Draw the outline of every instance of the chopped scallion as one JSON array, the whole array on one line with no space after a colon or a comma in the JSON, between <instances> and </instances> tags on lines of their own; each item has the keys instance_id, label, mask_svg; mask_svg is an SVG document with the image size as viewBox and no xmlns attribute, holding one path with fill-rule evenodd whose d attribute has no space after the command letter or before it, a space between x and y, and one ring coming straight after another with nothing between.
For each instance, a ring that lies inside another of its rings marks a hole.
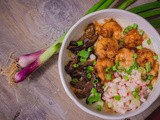
<instances>
[{"instance_id":1,"label":"chopped scallion","mask_svg":"<svg viewBox=\"0 0 160 120\"><path fill-rule=\"evenodd\" d=\"M93 65L96 65L96 61L94 61Z\"/></svg>"},{"instance_id":2,"label":"chopped scallion","mask_svg":"<svg viewBox=\"0 0 160 120\"><path fill-rule=\"evenodd\" d=\"M138 57L136 53L134 53L133 57L136 59Z\"/></svg>"},{"instance_id":3,"label":"chopped scallion","mask_svg":"<svg viewBox=\"0 0 160 120\"><path fill-rule=\"evenodd\" d=\"M94 68L92 66L88 66L87 68L87 72L92 72Z\"/></svg>"},{"instance_id":4,"label":"chopped scallion","mask_svg":"<svg viewBox=\"0 0 160 120\"><path fill-rule=\"evenodd\" d=\"M77 64L73 64L73 67L76 68L80 65Z\"/></svg>"},{"instance_id":5,"label":"chopped scallion","mask_svg":"<svg viewBox=\"0 0 160 120\"><path fill-rule=\"evenodd\" d=\"M86 58L82 58L81 56L80 61L80 62L84 62L88 60Z\"/></svg>"},{"instance_id":6,"label":"chopped scallion","mask_svg":"<svg viewBox=\"0 0 160 120\"><path fill-rule=\"evenodd\" d=\"M151 43L151 39L148 39L147 42L148 45L152 44Z\"/></svg>"},{"instance_id":7,"label":"chopped scallion","mask_svg":"<svg viewBox=\"0 0 160 120\"><path fill-rule=\"evenodd\" d=\"M154 57L154 60L158 60L158 56L156 54Z\"/></svg>"},{"instance_id":8,"label":"chopped scallion","mask_svg":"<svg viewBox=\"0 0 160 120\"><path fill-rule=\"evenodd\" d=\"M151 69L150 62L147 62L146 65L146 72L150 72Z\"/></svg>"},{"instance_id":9,"label":"chopped scallion","mask_svg":"<svg viewBox=\"0 0 160 120\"><path fill-rule=\"evenodd\" d=\"M98 111L101 111L102 110L102 106L100 105L98 105L97 108Z\"/></svg>"},{"instance_id":10,"label":"chopped scallion","mask_svg":"<svg viewBox=\"0 0 160 120\"><path fill-rule=\"evenodd\" d=\"M89 80L92 76L92 74L90 73L89 74L88 72L87 77Z\"/></svg>"},{"instance_id":11,"label":"chopped scallion","mask_svg":"<svg viewBox=\"0 0 160 120\"><path fill-rule=\"evenodd\" d=\"M76 83L78 82L78 79L77 78L73 78L72 81Z\"/></svg>"},{"instance_id":12,"label":"chopped scallion","mask_svg":"<svg viewBox=\"0 0 160 120\"><path fill-rule=\"evenodd\" d=\"M133 29L137 29L138 27L138 25L134 23L132 26Z\"/></svg>"},{"instance_id":13,"label":"chopped scallion","mask_svg":"<svg viewBox=\"0 0 160 120\"><path fill-rule=\"evenodd\" d=\"M98 83L98 79L94 79L92 83L94 84L94 85Z\"/></svg>"},{"instance_id":14,"label":"chopped scallion","mask_svg":"<svg viewBox=\"0 0 160 120\"><path fill-rule=\"evenodd\" d=\"M114 99L119 101L121 98L119 95L116 95L115 94Z\"/></svg>"},{"instance_id":15,"label":"chopped scallion","mask_svg":"<svg viewBox=\"0 0 160 120\"><path fill-rule=\"evenodd\" d=\"M79 40L78 42L77 40L77 44L78 46L82 46L83 45L83 41Z\"/></svg>"},{"instance_id":16,"label":"chopped scallion","mask_svg":"<svg viewBox=\"0 0 160 120\"><path fill-rule=\"evenodd\" d=\"M88 52L92 51L92 48L90 46L87 50Z\"/></svg>"},{"instance_id":17,"label":"chopped scallion","mask_svg":"<svg viewBox=\"0 0 160 120\"><path fill-rule=\"evenodd\" d=\"M135 47L139 50L143 49L142 48L141 44L140 46Z\"/></svg>"},{"instance_id":18,"label":"chopped scallion","mask_svg":"<svg viewBox=\"0 0 160 120\"><path fill-rule=\"evenodd\" d=\"M137 95L134 97L138 100L140 100L140 96L138 95Z\"/></svg>"},{"instance_id":19,"label":"chopped scallion","mask_svg":"<svg viewBox=\"0 0 160 120\"><path fill-rule=\"evenodd\" d=\"M142 67L139 67L138 70L138 72L142 73L140 74L145 74L146 73L146 69Z\"/></svg>"},{"instance_id":20,"label":"chopped scallion","mask_svg":"<svg viewBox=\"0 0 160 120\"><path fill-rule=\"evenodd\" d=\"M78 53L78 57L79 56L83 58L86 58L87 59L89 55L89 52L84 50L82 50Z\"/></svg>"},{"instance_id":21,"label":"chopped scallion","mask_svg":"<svg viewBox=\"0 0 160 120\"><path fill-rule=\"evenodd\" d=\"M113 71L116 71L117 69L116 65L115 67L114 65L112 68Z\"/></svg>"},{"instance_id":22,"label":"chopped scallion","mask_svg":"<svg viewBox=\"0 0 160 120\"><path fill-rule=\"evenodd\" d=\"M139 35L143 36L144 32L144 31L139 29L138 31Z\"/></svg>"},{"instance_id":23,"label":"chopped scallion","mask_svg":"<svg viewBox=\"0 0 160 120\"><path fill-rule=\"evenodd\" d=\"M123 79L128 80L129 80L129 78L126 74L125 76L124 74Z\"/></svg>"},{"instance_id":24,"label":"chopped scallion","mask_svg":"<svg viewBox=\"0 0 160 120\"><path fill-rule=\"evenodd\" d=\"M92 87L91 92L93 94L97 93L97 91L94 87L93 89Z\"/></svg>"},{"instance_id":25,"label":"chopped scallion","mask_svg":"<svg viewBox=\"0 0 160 120\"><path fill-rule=\"evenodd\" d=\"M153 88L153 87L150 83L148 86L151 91Z\"/></svg>"},{"instance_id":26,"label":"chopped scallion","mask_svg":"<svg viewBox=\"0 0 160 120\"><path fill-rule=\"evenodd\" d=\"M153 80L154 76L152 75L148 75L147 78L149 80Z\"/></svg>"},{"instance_id":27,"label":"chopped scallion","mask_svg":"<svg viewBox=\"0 0 160 120\"><path fill-rule=\"evenodd\" d=\"M105 72L109 72L111 69L111 67L107 67L105 70Z\"/></svg>"},{"instance_id":28,"label":"chopped scallion","mask_svg":"<svg viewBox=\"0 0 160 120\"><path fill-rule=\"evenodd\" d=\"M112 79L112 75L110 74L106 74L106 78L107 80L111 80Z\"/></svg>"}]
</instances>

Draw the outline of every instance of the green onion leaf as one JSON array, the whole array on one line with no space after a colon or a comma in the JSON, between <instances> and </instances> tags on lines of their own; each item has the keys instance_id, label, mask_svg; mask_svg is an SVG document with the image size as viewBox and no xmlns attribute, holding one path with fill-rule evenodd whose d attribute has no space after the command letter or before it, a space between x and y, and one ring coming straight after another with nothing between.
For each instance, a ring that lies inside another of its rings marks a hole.
<instances>
[{"instance_id":1,"label":"green onion leaf","mask_svg":"<svg viewBox=\"0 0 160 120\"><path fill-rule=\"evenodd\" d=\"M147 78L149 80L153 80L154 76L152 75L148 75Z\"/></svg>"},{"instance_id":2,"label":"green onion leaf","mask_svg":"<svg viewBox=\"0 0 160 120\"><path fill-rule=\"evenodd\" d=\"M138 57L136 53L134 53L133 57L136 59Z\"/></svg>"},{"instance_id":3,"label":"green onion leaf","mask_svg":"<svg viewBox=\"0 0 160 120\"><path fill-rule=\"evenodd\" d=\"M90 73L89 74L88 72L87 77L89 80L92 76L92 74Z\"/></svg>"},{"instance_id":4,"label":"green onion leaf","mask_svg":"<svg viewBox=\"0 0 160 120\"><path fill-rule=\"evenodd\" d=\"M153 87L150 83L148 86L151 91L153 88Z\"/></svg>"},{"instance_id":5,"label":"green onion leaf","mask_svg":"<svg viewBox=\"0 0 160 120\"><path fill-rule=\"evenodd\" d=\"M93 89L92 87L91 92L93 94L97 93L97 91L94 87Z\"/></svg>"},{"instance_id":6,"label":"green onion leaf","mask_svg":"<svg viewBox=\"0 0 160 120\"><path fill-rule=\"evenodd\" d=\"M133 29L137 29L138 27L138 25L134 23L132 26Z\"/></svg>"},{"instance_id":7,"label":"green onion leaf","mask_svg":"<svg viewBox=\"0 0 160 120\"><path fill-rule=\"evenodd\" d=\"M103 85L102 88L105 89L106 85Z\"/></svg>"},{"instance_id":8,"label":"green onion leaf","mask_svg":"<svg viewBox=\"0 0 160 120\"><path fill-rule=\"evenodd\" d=\"M89 55L89 52L84 50L82 50L78 53L78 57L79 56L83 58L86 58L87 59Z\"/></svg>"},{"instance_id":9,"label":"green onion leaf","mask_svg":"<svg viewBox=\"0 0 160 120\"><path fill-rule=\"evenodd\" d=\"M90 72L92 72L94 68L92 66L88 66L87 69L87 73Z\"/></svg>"},{"instance_id":10,"label":"green onion leaf","mask_svg":"<svg viewBox=\"0 0 160 120\"><path fill-rule=\"evenodd\" d=\"M140 96L138 95L137 95L134 97L138 100L140 100Z\"/></svg>"},{"instance_id":11,"label":"green onion leaf","mask_svg":"<svg viewBox=\"0 0 160 120\"><path fill-rule=\"evenodd\" d=\"M113 71L116 71L117 69L116 65L115 67L114 65L112 68Z\"/></svg>"},{"instance_id":12,"label":"green onion leaf","mask_svg":"<svg viewBox=\"0 0 160 120\"><path fill-rule=\"evenodd\" d=\"M115 95L114 98L114 99L118 101L122 98L118 95Z\"/></svg>"},{"instance_id":13,"label":"green onion leaf","mask_svg":"<svg viewBox=\"0 0 160 120\"><path fill-rule=\"evenodd\" d=\"M123 79L128 80L129 80L129 77L125 75L124 74Z\"/></svg>"},{"instance_id":14,"label":"green onion leaf","mask_svg":"<svg viewBox=\"0 0 160 120\"><path fill-rule=\"evenodd\" d=\"M144 32L144 31L139 29L138 31L139 35L143 36Z\"/></svg>"},{"instance_id":15,"label":"green onion leaf","mask_svg":"<svg viewBox=\"0 0 160 120\"><path fill-rule=\"evenodd\" d=\"M146 72L150 72L151 70L150 62L147 62L146 65Z\"/></svg>"},{"instance_id":16,"label":"green onion leaf","mask_svg":"<svg viewBox=\"0 0 160 120\"><path fill-rule=\"evenodd\" d=\"M109 72L111 69L111 67L107 67L105 70L105 72Z\"/></svg>"},{"instance_id":17,"label":"green onion leaf","mask_svg":"<svg viewBox=\"0 0 160 120\"><path fill-rule=\"evenodd\" d=\"M96 65L96 61L94 61L93 65Z\"/></svg>"},{"instance_id":18,"label":"green onion leaf","mask_svg":"<svg viewBox=\"0 0 160 120\"><path fill-rule=\"evenodd\" d=\"M86 62L88 60L86 58L82 58L81 56L80 61L81 62Z\"/></svg>"},{"instance_id":19,"label":"green onion leaf","mask_svg":"<svg viewBox=\"0 0 160 120\"><path fill-rule=\"evenodd\" d=\"M92 83L93 83L93 85L97 84L98 83L98 79L94 79Z\"/></svg>"},{"instance_id":20,"label":"green onion leaf","mask_svg":"<svg viewBox=\"0 0 160 120\"><path fill-rule=\"evenodd\" d=\"M132 94L135 96L137 96L139 93L140 92L134 91Z\"/></svg>"},{"instance_id":21,"label":"green onion leaf","mask_svg":"<svg viewBox=\"0 0 160 120\"><path fill-rule=\"evenodd\" d=\"M78 46L82 46L83 45L83 41L79 40L78 42L77 40L77 44Z\"/></svg>"},{"instance_id":22,"label":"green onion leaf","mask_svg":"<svg viewBox=\"0 0 160 120\"><path fill-rule=\"evenodd\" d=\"M73 78L72 81L76 83L78 82L78 79L77 78Z\"/></svg>"},{"instance_id":23,"label":"green onion leaf","mask_svg":"<svg viewBox=\"0 0 160 120\"><path fill-rule=\"evenodd\" d=\"M139 51L140 50L142 49L142 46L140 45L136 47Z\"/></svg>"},{"instance_id":24,"label":"green onion leaf","mask_svg":"<svg viewBox=\"0 0 160 120\"><path fill-rule=\"evenodd\" d=\"M156 54L154 57L154 60L158 60L158 56Z\"/></svg>"},{"instance_id":25,"label":"green onion leaf","mask_svg":"<svg viewBox=\"0 0 160 120\"><path fill-rule=\"evenodd\" d=\"M152 44L151 43L151 39L148 39L147 42L148 45Z\"/></svg>"},{"instance_id":26,"label":"green onion leaf","mask_svg":"<svg viewBox=\"0 0 160 120\"><path fill-rule=\"evenodd\" d=\"M98 111L101 111L102 110L102 106L100 105L98 105L97 108Z\"/></svg>"},{"instance_id":27,"label":"green onion leaf","mask_svg":"<svg viewBox=\"0 0 160 120\"><path fill-rule=\"evenodd\" d=\"M142 73L140 74L145 74L146 73L146 69L142 67L139 67L138 70L138 72Z\"/></svg>"},{"instance_id":28,"label":"green onion leaf","mask_svg":"<svg viewBox=\"0 0 160 120\"><path fill-rule=\"evenodd\" d=\"M107 80L111 80L112 79L112 75L110 74L106 74L106 78Z\"/></svg>"},{"instance_id":29,"label":"green onion leaf","mask_svg":"<svg viewBox=\"0 0 160 120\"><path fill-rule=\"evenodd\" d=\"M73 67L76 68L80 65L77 64L73 64Z\"/></svg>"},{"instance_id":30,"label":"green onion leaf","mask_svg":"<svg viewBox=\"0 0 160 120\"><path fill-rule=\"evenodd\" d=\"M140 87L139 87L134 90L137 92L141 91L140 90Z\"/></svg>"},{"instance_id":31,"label":"green onion leaf","mask_svg":"<svg viewBox=\"0 0 160 120\"><path fill-rule=\"evenodd\" d=\"M90 46L87 50L88 52L92 51L92 48Z\"/></svg>"}]
</instances>

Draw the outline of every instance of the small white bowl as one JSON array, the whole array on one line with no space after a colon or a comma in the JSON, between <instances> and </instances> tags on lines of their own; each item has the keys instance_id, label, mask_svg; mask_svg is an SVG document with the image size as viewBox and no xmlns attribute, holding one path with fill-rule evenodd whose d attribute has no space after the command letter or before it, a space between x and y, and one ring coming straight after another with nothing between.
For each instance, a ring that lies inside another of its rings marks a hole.
<instances>
[{"instance_id":1,"label":"small white bowl","mask_svg":"<svg viewBox=\"0 0 160 120\"><path fill-rule=\"evenodd\" d=\"M100 112L94 109L88 105L84 102L78 99L70 88L70 87L69 83L71 79L66 73L64 68L69 58L68 59L67 45L68 47L70 41L78 39L82 34L87 25L90 23L100 19L110 18L114 18L122 27L125 27L134 23L138 24L139 28L145 31L146 34L151 38L153 46L155 50L154 50L160 57L160 37L158 33L146 20L141 17L137 15L123 10L112 9L108 9L106 10L99 11L88 15L82 18L75 24L74 24L68 32L63 42L59 55L59 63L58 63L60 78L64 88L67 94L74 102L79 107L86 112L98 117L106 119L121 119L126 118L137 115L145 110L157 99L160 94L160 89L159 91L160 85L160 79L158 76L158 81L153 90L149 96L146 102L145 102L137 109L133 111L128 112L125 114L110 114L103 111Z\"/></svg>"}]
</instances>

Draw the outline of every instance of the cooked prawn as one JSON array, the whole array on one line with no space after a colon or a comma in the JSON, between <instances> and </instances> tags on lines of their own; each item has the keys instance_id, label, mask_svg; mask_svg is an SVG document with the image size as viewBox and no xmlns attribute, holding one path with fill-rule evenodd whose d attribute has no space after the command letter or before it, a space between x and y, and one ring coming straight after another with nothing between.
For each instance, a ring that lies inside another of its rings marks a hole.
<instances>
[{"instance_id":1,"label":"cooked prawn","mask_svg":"<svg viewBox=\"0 0 160 120\"><path fill-rule=\"evenodd\" d=\"M105 59L99 59L96 64L95 67L96 70L98 74L98 77L103 81L101 81L103 84L106 80L105 73L106 75L105 70L107 67L111 67L115 64L114 63L111 59L107 58L103 58Z\"/></svg>"},{"instance_id":2,"label":"cooked prawn","mask_svg":"<svg viewBox=\"0 0 160 120\"><path fill-rule=\"evenodd\" d=\"M154 66L155 62L154 57L155 53L150 50L146 48L144 48L142 49L137 52L138 58L137 57L137 62L140 66L145 68L146 67L146 63L149 62L150 62L151 68Z\"/></svg>"},{"instance_id":3,"label":"cooked prawn","mask_svg":"<svg viewBox=\"0 0 160 120\"><path fill-rule=\"evenodd\" d=\"M116 61L119 61L119 67L122 68L129 68L132 64L134 60L133 55L134 55L134 51L130 50L126 48L122 48L122 49L118 51L118 53L115 58Z\"/></svg>"},{"instance_id":4,"label":"cooked prawn","mask_svg":"<svg viewBox=\"0 0 160 120\"><path fill-rule=\"evenodd\" d=\"M98 57L98 58L102 59L108 57L109 58L113 58L116 54L118 50L118 44L117 40L116 40L109 38L105 38L101 37L103 38L99 38L97 42L96 41L95 53Z\"/></svg>"},{"instance_id":5,"label":"cooked prawn","mask_svg":"<svg viewBox=\"0 0 160 120\"><path fill-rule=\"evenodd\" d=\"M143 40L143 37L139 34L137 29L134 29L130 31L125 35L124 40L124 45L128 48L134 48L142 44Z\"/></svg>"},{"instance_id":6,"label":"cooked prawn","mask_svg":"<svg viewBox=\"0 0 160 120\"><path fill-rule=\"evenodd\" d=\"M121 37L122 28L115 20L111 19L107 20L104 21L106 22L102 25L101 32L100 32L103 37L113 37L113 39L119 40Z\"/></svg>"}]
</instances>

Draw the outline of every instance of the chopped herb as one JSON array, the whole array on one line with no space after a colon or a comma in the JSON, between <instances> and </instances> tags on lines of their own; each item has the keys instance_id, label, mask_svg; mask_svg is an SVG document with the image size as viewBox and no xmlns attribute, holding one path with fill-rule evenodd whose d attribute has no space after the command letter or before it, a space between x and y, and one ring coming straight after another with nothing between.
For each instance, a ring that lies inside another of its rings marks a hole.
<instances>
[{"instance_id":1,"label":"chopped herb","mask_svg":"<svg viewBox=\"0 0 160 120\"><path fill-rule=\"evenodd\" d=\"M105 89L106 85L103 85L102 88Z\"/></svg>"},{"instance_id":2,"label":"chopped herb","mask_svg":"<svg viewBox=\"0 0 160 120\"><path fill-rule=\"evenodd\" d=\"M92 51L92 48L90 46L87 50L88 52Z\"/></svg>"},{"instance_id":3,"label":"chopped herb","mask_svg":"<svg viewBox=\"0 0 160 120\"><path fill-rule=\"evenodd\" d=\"M89 104L93 104L95 102L101 101L101 93L98 93L96 89L94 88L92 88L91 91L92 95L91 93L91 97L90 95L86 100L86 103Z\"/></svg>"},{"instance_id":4,"label":"chopped herb","mask_svg":"<svg viewBox=\"0 0 160 120\"><path fill-rule=\"evenodd\" d=\"M126 68L125 72L130 75L132 72L132 67L131 67L127 69Z\"/></svg>"},{"instance_id":5,"label":"chopped herb","mask_svg":"<svg viewBox=\"0 0 160 120\"><path fill-rule=\"evenodd\" d=\"M139 87L134 90L138 92L140 91L140 87Z\"/></svg>"},{"instance_id":6,"label":"chopped herb","mask_svg":"<svg viewBox=\"0 0 160 120\"><path fill-rule=\"evenodd\" d=\"M138 31L139 35L143 36L144 32L144 31L139 29Z\"/></svg>"},{"instance_id":7,"label":"chopped herb","mask_svg":"<svg viewBox=\"0 0 160 120\"><path fill-rule=\"evenodd\" d=\"M132 26L133 29L137 29L138 27L138 25L134 23Z\"/></svg>"},{"instance_id":8,"label":"chopped herb","mask_svg":"<svg viewBox=\"0 0 160 120\"><path fill-rule=\"evenodd\" d=\"M94 85L98 83L98 79L94 79L92 83L94 84Z\"/></svg>"},{"instance_id":9,"label":"chopped herb","mask_svg":"<svg viewBox=\"0 0 160 120\"><path fill-rule=\"evenodd\" d=\"M129 31L133 29L133 27L131 26L129 26L127 27Z\"/></svg>"},{"instance_id":10,"label":"chopped herb","mask_svg":"<svg viewBox=\"0 0 160 120\"><path fill-rule=\"evenodd\" d=\"M78 42L77 40L77 44L78 46L82 46L83 45L83 41L79 40Z\"/></svg>"},{"instance_id":11,"label":"chopped herb","mask_svg":"<svg viewBox=\"0 0 160 120\"><path fill-rule=\"evenodd\" d=\"M96 61L94 61L93 65L96 65Z\"/></svg>"},{"instance_id":12,"label":"chopped herb","mask_svg":"<svg viewBox=\"0 0 160 120\"><path fill-rule=\"evenodd\" d=\"M87 69L87 73L90 72L92 72L94 68L92 66L88 66Z\"/></svg>"},{"instance_id":13,"label":"chopped herb","mask_svg":"<svg viewBox=\"0 0 160 120\"><path fill-rule=\"evenodd\" d=\"M134 97L138 100L140 100L140 96L138 95L137 95Z\"/></svg>"},{"instance_id":14,"label":"chopped herb","mask_svg":"<svg viewBox=\"0 0 160 120\"><path fill-rule=\"evenodd\" d=\"M97 108L98 111L101 111L102 110L102 106L100 105L98 105Z\"/></svg>"},{"instance_id":15,"label":"chopped herb","mask_svg":"<svg viewBox=\"0 0 160 120\"><path fill-rule=\"evenodd\" d=\"M148 39L147 42L148 45L152 44L151 43L151 39Z\"/></svg>"},{"instance_id":16,"label":"chopped herb","mask_svg":"<svg viewBox=\"0 0 160 120\"><path fill-rule=\"evenodd\" d=\"M129 31L128 28L125 28L124 30L124 34L125 34Z\"/></svg>"},{"instance_id":17,"label":"chopped herb","mask_svg":"<svg viewBox=\"0 0 160 120\"><path fill-rule=\"evenodd\" d=\"M119 101L121 98L119 95L116 95L115 94L114 99Z\"/></svg>"},{"instance_id":18,"label":"chopped herb","mask_svg":"<svg viewBox=\"0 0 160 120\"><path fill-rule=\"evenodd\" d=\"M87 77L89 80L92 76L92 74L90 73L89 74L88 72Z\"/></svg>"},{"instance_id":19,"label":"chopped herb","mask_svg":"<svg viewBox=\"0 0 160 120\"><path fill-rule=\"evenodd\" d=\"M154 57L154 60L158 60L158 56L156 54Z\"/></svg>"},{"instance_id":20,"label":"chopped herb","mask_svg":"<svg viewBox=\"0 0 160 120\"><path fill-rule=\"evenodd\" d=\"M150 62L147 62L146 65L146 72L150 72L151 69Z\"/></svg>"},{"instance_id":21,"label":"chopped herb","mask_svg":"<svg viewBox=\"0 0 160 120\"><path fill-rule=\"evenodd\" d=\"M132 94L135 96L137 96L139 93L136 91L135 90Z\"/></svg>"},{"instance_id":22,"label":"chopped herb","mask_svg":"<svg viewBox=\"0 0 160 120\"><path fill-rule=\"evenodd\" d=\"M136 59L138 57L136 53L134 53L133 57Z\"/></svg>"},{"instance_id":23,"label":"chopped herb","mask_svg":"<svg viewBox=\"0 0 160 120\"><path fill-rule=\"evenodd\" d=\"M78 57L79 56L83 58L86 58L87 59L89 55L89 52L84 50L82 50L78 53Z\"/></svg>"},{"instance_id":24,"label":"chopped herb","mask_svg":"<svg viewBox=\"0 0 160 120\"><path fill-rule=\"evenodd\" d=\"M88 60L85 58L80 58L80 62L86 62Z\"/></svg>"},{"instance_id":25,"label":"chopped herb","mask_svg":"<svg viewBox=\"0 0 160 120\"><path fill-rule=\"evenodd\" d=\"M150 83L148 86L151 91L153 88L153 87Z\"/></svg>"},{"instance_id":26,"label":"chopped herb","mask_svg":"<svg viewBox=\"0 0 160 120\"><path fill-rule=\"evenodd\" d=\"M129 77L125 75L124 74L123 79L128 80L129 80Z\"/></svg>"},{"instance_id":27,"label":"chopped herb","mask_svg":"<svg viewBox=\"0 0 160 120\"><path fill-rule=\"evenodd\" d=\"M106 78L107 80L111 80L112 76L111 74L106 74Z\"/></svg>"},{"instance_id":28,"label":"chopped herb","mask_svg":"<svg viewBox=\"0 0 160 120\"><path fill-rule=\"evenodd\" d=\"M152 75L148 75L147 78L149 80L153 80L154 76Z\"/></svg>"},{"instance_id":29,"label":"chopped herb","mask_svg":"<svg viewBox=\"0 0 160 120\"><path fill-rule=\"evenodd\" d=\"M76 68L80 65L77 64L73 64L73 67Z\"/></svg>"},{"instance_id":30,"label":"chopped herb","mask_svg":"<svg viewBox=\"0 0 160 120\"><path fill-rule=\"evenodd\" d=\"M111 69L111 67L107 67L105 70L105 72L109 72Z\"/></svg>"},{"instance_id":31,"label":"chopped herb","mask_svg":"<svg viewBox=\"0 0 160 120\"><path fill-rule=\"evenodd\" d=\"M77 78L73 78L72 81L76 83L78 82L78 79Z\"/></svg>"},{"instance_id":32,"label":"chopped herb","mask_svg":"<svg viewBox=\"0 0 160 120\"><path fill-rule=\"evenodd\" d=\"M118 67L119 65L119 61L116 61L115 66Z\"/></svg>"},{"instance_id":33,"label":"chopped herb","mask_svg":"<svg viewBox=\"0 0 160 120\"><path fill-rule=\"evenodd\" d=\"M97 93L97 91L94 87L93 89L92 87L91 92L93 94Z\"/></svg>"},{"instance_id":34,"label":"chopped herb","mask_svg":"<svg viewBox=\"0 0 160 120\"><path fill-rule=\"evenodd\" d=\"M114 65L112 68L113 71L116 71L117 69L116 65L115 67Z\"/></svg>"},{"instance_id":35,"label":"chopped herb","mask_svg":"<svg viewBox=\"0 0 160 120\"><path fill-rule=\"evenodd\" d=\"M136 47L139 51L140 50L142 49L142 46L140 45Z\"/></svg>"},{"instance_id":36,"label":"chopped herb","mask_svg":"<svg viewBox=\"0 0 160 120\"><path fill-rule=\"evenodd\" d=\"M145 74L146 73L146 69L142 67L139 67L138 70L138 72L142 73L140 74Z\"/></svg>"}]
</instances>

